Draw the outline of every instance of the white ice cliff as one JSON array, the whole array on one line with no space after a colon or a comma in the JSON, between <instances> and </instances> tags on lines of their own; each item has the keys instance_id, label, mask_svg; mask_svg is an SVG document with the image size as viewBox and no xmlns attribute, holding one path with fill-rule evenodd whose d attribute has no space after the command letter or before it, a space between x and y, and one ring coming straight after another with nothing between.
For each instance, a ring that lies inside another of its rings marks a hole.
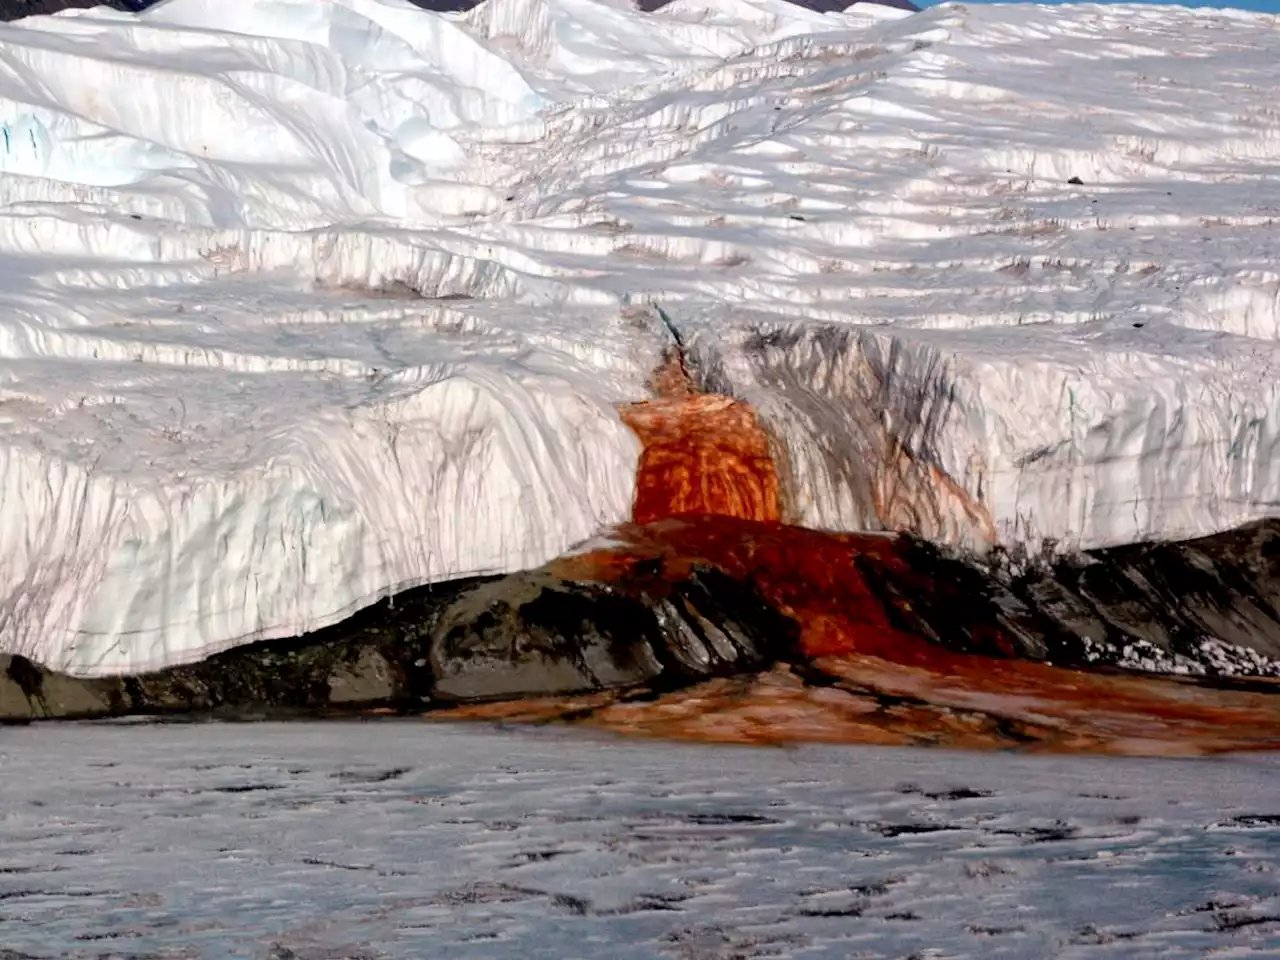
<instances>
[{"instance_id":1,"label":"white ice cliff","mask_svg":"<svg viewBox=\"0 0 1280 960\"><path fill-rule=\"evenodd\" d=\"M775 441L792 520L821 528L905 528L969 547L1014 543L1089 546L1217 531L1276 510L1280 492L1280 33L1275 16L1135 6L946 6L915 14L869 6L824 16L775 0L679 0L649 15L620 0L493 0L465 15L425 13L397 0L166 0L140 16L97 9L0 24L0 649L82 675L130 672L196 659L244 641L310 631L407 585L535 566L628 514L639 447L615 405L645 397L647 377L677 335L700 385L750 401Z\"/></svg>"}]
</instances>

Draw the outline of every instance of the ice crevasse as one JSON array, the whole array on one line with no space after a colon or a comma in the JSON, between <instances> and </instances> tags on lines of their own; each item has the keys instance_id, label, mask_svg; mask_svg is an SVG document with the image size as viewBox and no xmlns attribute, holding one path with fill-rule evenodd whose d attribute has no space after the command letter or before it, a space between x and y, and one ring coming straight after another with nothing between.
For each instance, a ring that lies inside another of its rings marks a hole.
<instances>
[{"instance_id":1,"label":"ice crevasse","mask_svg":"<svg viewBox=\"0 0 1280 960\"><path fill-rule=\"evenodd\" d=\"M1280 27L1271 15L1139 6L946 6L915 14L863 5L824 15L776 0L680 0L646 14L619 0L490 0L466 14L429 14L397 0L167 0L138 15L93 8L0 25L0 647L80 675L135 672L200 658L242 642L310 631L409 585L536 566L630 515L640 444L619 411L649 395L651 375L677 347L696 388L746 403L771 439L785 520L830 530L904 529L975 551L997 544L1091 546L1210 533L1270 513L1280 501Z\"/></svg>"}]
</instances>

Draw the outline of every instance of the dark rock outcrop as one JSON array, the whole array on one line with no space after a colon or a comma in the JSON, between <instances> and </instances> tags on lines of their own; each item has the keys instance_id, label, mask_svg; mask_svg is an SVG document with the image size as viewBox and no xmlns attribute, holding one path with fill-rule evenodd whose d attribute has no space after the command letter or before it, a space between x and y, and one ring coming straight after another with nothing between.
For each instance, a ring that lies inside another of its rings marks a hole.
<instances>
[{"instance_id":1,"label":"dark rock outcrop","mask_svg":"<svg viewBox=\"0 0 1280 960\"><path fill-rule=\"evenodd\" d=\"M442 610L459 595L483 582L472 580L415 589L371 606L343 622L300 637L244 645L195 663L137 676L84 680L49 671L21 657L0 657L0 722L44 718L77 718L142 714L161 715L203 713L237 717L282 716L385 707L406 709L428 696L430 684L416 662L426 663L432 630Z\"/></svg>"},{"instance_id":2,"label":"dark rock outcrop","mask_svg":"<svg viewBox=\"0 0 1280 960\"><path fill-rule=\"evenodd\" d=\"M1187 541L1132 545L1091 551L1016 575L997 578L1028 608L1033 610L1056 642L1054 660L1081 665L1103 663L1138 669L1276 675L1280 657L1280 520L1263 520L1229 532Z\"/></svg>"},{"instance_id":3,"label":"dark rock outcrop","mask_svg":"<svg viewBox=\"0 0 1280 960\"><path fill-rule=\"evenodd\" d=\"M137 3L130 0L111 0L105 3L99 3L94 0L0 0L0 21L12 21L31 16L53 14L65 9L85 9L97 6L107 6L113 9L136 12L151 4L146 0Z\"/></svg>"},{"instance_id":4,"label":"dark rock outcrop","mask_svg":"<svg viewBox=\"0 0 1280 960\"><path fill-rule=\"evenodd\" d=\"M22 657L0 657L0 720L188 714L251 718L338 714L354 709L417 712L436 704L647 686L657 690L678 688L708 678L752 671L795 655L796 623L766 604L752 587L711 568L696 567L673 582L643 576L626 585L566 581L541 570L412 591L370 608L344 623L298 638L245 645L196 663L134 677L79 679L49 671Z\"/></svg>"},{"instance_id":5,"label":"dark rock outcrop","mask_svg":"<svg viewBox=\"0 0 1280 960\"><path fill-rule=\"evenodd\" d=\"M66 9L89 9L100 6L121 11L138 13L154 5L159 0L90 0L0 0L0 21L12 21L29 16L53 14ZM477 0L410 0L421 9L439 12L460 12L468 10L477 4Z\"/></svg>"},{"instance_id":6,"label":"dark rock outcrop","mask_svg":"<svg viewBox=\"0 0 1280 960\"><path fill-rule=\"evenodd\" d=\"M28 16L50 14L66 9L83 9L101 6L128 12L139 12L153 5L157 0L66 0L0 0L0 21L12 21ZM465 12L478 5L481 0L409 0L422 10L437 12ZM794 4L819 12L838 12L852 5L844 0L791 0ZM909 0L854 0L854 3L870 3L914 11L920 10ZM645 12L651 12L665 6L671 0L639 0L638 7Z\"/></svg>"},{"instance_id":7,"label":"dark rock outcrop","mask_svg":"<svg viewBox=\"0 0 1280 960\"><path fill-rule=\"evenodd\" d=\"M540 571L509 577L466 594L443 613L432 640L431 653L435 697L447 701L466 701L567 693L645 685L670 689L714 677L758 670L775 661L795 656L797 625L764 602L752 587L713 568L696 566L675 584L643 575L625 586L560 580Z\"/></svg>"},{"instance_id":8,"label":"dark rock outcrop","mask_svg":"<svg viewBox=\"0 0 1280 960\"><path fill-rule=\"evenodd\" d=\"M615 548L566 557L538 570L413 590L373 606L341 624L301 637L242 646L196 663L141 676L83 680L51 672L21 657L0 657L0 720L180 714L245 718L340 714L373 709L408 713L465 703L625 691L660 695L718 678L759 673L780 662L821 684L812 664L826 657L850 657L950 676L996 676L1005 664L1033 662L1058 668L1198 674L1214 677L1280 675L1280 521L1263 521L1232 532L1193 541L1099 550L1046 565L979 565L908 537L829 534L730 518L687 518L622 529Z\"/></svg>"}]
</instances>

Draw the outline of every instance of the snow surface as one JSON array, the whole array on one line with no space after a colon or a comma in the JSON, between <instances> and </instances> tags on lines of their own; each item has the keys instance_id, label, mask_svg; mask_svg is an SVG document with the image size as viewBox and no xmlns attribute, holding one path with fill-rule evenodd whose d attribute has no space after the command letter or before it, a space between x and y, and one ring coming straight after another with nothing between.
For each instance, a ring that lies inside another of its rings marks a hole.
<instances>
[{"instance_id":1,"label":"snow surface","mask_svg":"<svg viewBox=\"0 0 1280 960\"><path fill-rule=\"evenodd\" d=\"M20 957L343 958L597 958L721 960L758 958L1083 958L1276 957L1280 951L1280 767L1274 758L1148 762L877 749L752 750L582 739L581 732L519 732L391 723L112 726L42 725L5 731L0 744L0 923L4 947Z\"/></svg>"},{"instance_id":2,"label":"snow surface","mask_svg":"<svg viewBox=\"0 0 1280 960\"><path fill-rule=\"evenodd\" d=\"M1274 510L1280 499L1280 175L1280 28L1270 15L1130 6L936 8L916 15L862 3L846 14L819 14L776 0L679 0L650 15L615 0L492 0L466 14L429 14L395 0L168 0L137 16L99 8L0 24L0 647L82 675L136 671L197 659L240 642L314 630L400 587L537 565L628 515L638 448L613 405L645 396L645 378L677 334L702 384L750 400L779 444L792 520L832 529L902 528L968 547L1055 539L1083 546L1212 532Z\"/></svg>"}]
</instances>

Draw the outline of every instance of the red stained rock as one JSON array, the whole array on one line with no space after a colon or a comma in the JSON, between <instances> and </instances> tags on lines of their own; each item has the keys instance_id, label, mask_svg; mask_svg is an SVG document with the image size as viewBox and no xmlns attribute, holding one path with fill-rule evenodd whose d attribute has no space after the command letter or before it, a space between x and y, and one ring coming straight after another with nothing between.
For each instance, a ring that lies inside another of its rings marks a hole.
<instances>
[{"instance_id":1,"label":"red stained rock","mask_svg":"<svg viewBox=\"0 0 1280 960\"><path fill-rule=\"evenodd\" d=\"M643 563L647 572L659 559L661 574L673 580L685 576L694 564L713 566L736 578L752 580L768 602L801 624L801 652L808 657L857 652L882 656L903 662L934 661L948 653L943 648L894 627L882 602L870 588L854 560L860 557L908 575L910 571L900 556L902 541L892 535L832 534L779 524L713 516L685 517L642 525L629 525L614 532L620 546L571 556L552 562L553 572L567 579L616 582L632 577L635 565Z\"/></svg>"},{"instance_id":2,"label":"red stained rock","mask_svg":"<svg viewBox=\"0 0 1280 960\"><path fill-rule=\"evenodd\" d=\"M827 533L780 524L777 474L768 456L768 441L750 408L731 399L694 393L674 364L658 376L660 399L626 408L623 416L644 442L633 523L615 531L615 546L555 560L550 571L569 580L653 586L655 579L676 583L696 565L713 567L753 584L766 601L801 626L795 662L755 676L717 679L639 703L611 693L466 706L436 716L538 721L563 719L626 734L739 743L833 742L1147 755L1179 755L1280 748L1280 683L1245 684L1074 670L1012 657L1016 646L989 617L982 620L960 582L944 582L909 552L911 540L893 535ZM952 612L973 646L997 656L957 652L901 625L912 621L909 597L927 597L934 608ZM886 591L886 581L907 588Z\"/></svg>"},{"instance_id":3,"label":"red stained rock","mask_svg":"<svg viewBox=\"0 0 1280 960\"><path fill-rule=\"evenodd\" d=\"M437 719L473 719L531 722L565 721L624 735L710 742L774 745L802 742L915 746L1141 756L1184 756L1280 749L1280 684L1272 690L1217 689L1184 679L1090 674L1021 661L1006 661L1001 670L989 675L980 668L1000 661L988 661L956 676L948 669L905 667L875 657L824 658L812 666L826 681L815 686L785 664L758 675L715 680L638 703L609 693L472 705L430 715Z\"/></svg>"}]
</instances>

